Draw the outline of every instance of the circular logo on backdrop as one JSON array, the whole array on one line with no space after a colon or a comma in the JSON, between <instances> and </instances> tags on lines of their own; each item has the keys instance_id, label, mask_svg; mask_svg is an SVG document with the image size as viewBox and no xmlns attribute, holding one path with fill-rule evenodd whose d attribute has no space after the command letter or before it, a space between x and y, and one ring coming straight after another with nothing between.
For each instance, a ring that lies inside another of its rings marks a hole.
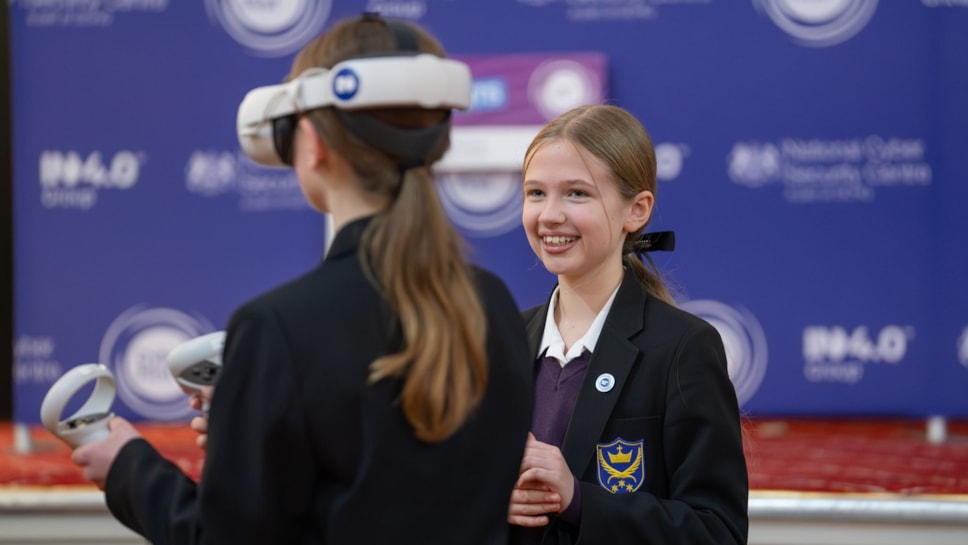
<instances>
[{"instance_id":1,"label":"circular logo on backdrop","mask_svg":"<svg viewBox=\"0 0 968 545\"><path fill-rule=\"evenodd\" d=\"M965 327L958 341L958 355L960 363L964 366L968 368L968 327Z\"/></svg>"},{"instance_id":2,"label":"circular logo on backdrop","mask_svg":"<svg viewBox=\"0 0 968 545\"><path fill-rule=\"evenodd\" d=\"M530 101L546 119L550 120L567 111L578 106L601 102L600 83L597 76L576 61L560 59L547 61L539 65L532 74L528 83L528 93Z\"/></svg>"},{"instance_id":3,"label":"circular logo on backdrop","mask_svg":"<svg viewBox=\"0 0 968 545\"><path fill-rule=\"evenodd\" d=\"M681 308L704 319L716 328L722 338L726 354L729 376L735 388L738 401L741 406L750 400L756 393L765 375L767 364L767 344L764 331L754 316L747 310L733 307L713 300L693 300L680 304Z\"/></svg>"},{"instance_id":4,"label":"circular logo on backdrop","mask_svg":"<svg viewBox=\"0 0 968 545\"><path fill-rule=\"evenodd\" d=\"M804 45L819 47L832 46L847 40L857 34L867 25L877 8L878 0L753 0L757 8L767 14L773 22L785 32Z\"/></svg>"},{"instance_id":5,"label":"circular logo on backdrop","mask_svg":"<svg viewBox=\"0 0 968 545\"><path fill-rule=\"evenodd\" d=\"M332 0L205 0L206 9L210 18L218 23L231 37L254 53L261 56L283 56L294 52L320 34L330 15Z\"/></svg>"},{"instance_id":6,"label":"circular logo on backdrop","mask_svg":"<svg viewBox=\"0 0 968 545\"><path fill-rule=\"evenodd\" d=\"M111 369L117 385L118 395L129 408L146 418L161 420L173 420L187 417L195 413L188 405L186 396L175 381L167 367L166 359L169 352L176 346L200 335L214 331L214 327L206 319L190 316L178 310L167 308L147 308L143 306L136 306L124 312L111 323L102 340L98 360Z\"/></svg>"},{"instance_id":7,"label":"circular logo on backdrop","mask_svg":"<svg viewBox=\"0 0 968 545\"><path fill-rule=\"evenodd\" d=\"M654 149L655 153L657 169L657 178L660 180L675 180L680 174L684 165L685 146L671 143L661 143L656 145Z\"/></svg>"},{"instance_id":8,"label":"circular logo on backdrop","mask_svg":"<svg viewBox=\"0 0 968 545\"><path fill-rule=\"evenodd\" d=\"M520 175L516 173L462 173L441 175L437 179L437 191L446 214L454 224L471 234L480 237L492 237L511 231L520 225L522 209L521 186Z\"/></svg>"}]
</instances>

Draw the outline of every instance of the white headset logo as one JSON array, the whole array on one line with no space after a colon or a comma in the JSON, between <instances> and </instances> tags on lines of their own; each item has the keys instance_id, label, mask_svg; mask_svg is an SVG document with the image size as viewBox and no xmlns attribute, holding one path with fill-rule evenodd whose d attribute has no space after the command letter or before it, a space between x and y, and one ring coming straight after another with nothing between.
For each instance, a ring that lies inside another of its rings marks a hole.
<instances>
[{"instance_id":1,"label":"white headset logo","mask_svg":"<svg viewBox=\"0 0 968 545\"><path fill-rule=\"evenodd\" d=\"M814 47L824 47L836 45L853 37L867 25L877 8L878 0L752 0L757 10L765 13L776 25L802 45Z\"/></svg>"},{"instance_id":2,"label":"white headset logo","mask_svg":"<svg viewBox=\"0 0 968 545\"><path fill-rule=\"evenodd\" d=\"M330 15L333 0L205 0L206 9L211 20L219 24L231 37L250 50L253 55L271 57L285 56L298 50L321 32Z\"/></svg>"},{"instance_id":3,"label":"white headset logo","mask_svg":"<svg viewBox=\"0 0 968 545\"><path fill-rule=\"evenodd\" d=\"M356 94L359 88L359 78L354 71L348 68L344 68L333 77L333 92L340 100L349 100Z\"/></svg>"}]
</instances>

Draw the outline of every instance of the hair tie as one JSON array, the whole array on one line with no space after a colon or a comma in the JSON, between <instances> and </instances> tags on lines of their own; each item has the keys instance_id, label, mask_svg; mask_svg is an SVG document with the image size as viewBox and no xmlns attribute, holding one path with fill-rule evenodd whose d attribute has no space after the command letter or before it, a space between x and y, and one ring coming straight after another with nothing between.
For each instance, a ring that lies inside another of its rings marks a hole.
<instances>
[{"instance_id":1,"label":"hair tie","mask_svg":"<svg viewBox=\"0 0 968 545\"><path fill-rule=\"evenodd\" d=\"M673 251L675 247L675 235L674 231L657 231L659 232L644 233L637 239L631 243L630 248L624 253L632 253L643 254L647 252L658 251Z\"/></svg>"}]
</instances>

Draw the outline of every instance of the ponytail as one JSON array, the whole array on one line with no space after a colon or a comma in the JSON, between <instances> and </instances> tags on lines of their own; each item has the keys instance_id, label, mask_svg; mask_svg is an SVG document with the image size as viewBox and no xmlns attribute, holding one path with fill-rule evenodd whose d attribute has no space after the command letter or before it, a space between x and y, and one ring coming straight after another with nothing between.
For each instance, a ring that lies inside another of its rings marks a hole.
<instances>
[{"instance_id":1,"label":"ponytail","mask_svg":"<svg viewBox=\"0 0 968 545\"><path fill-rule=\"evenodd\" d=\"M396 200L385 210L374 218L364 233L361 249L368 272L382 290L400 323L404 346L399 352L379 358L372 363L369 378L371 383L390 377L402 377L401 408L419 439L429 442L439 442L449 437L461 426L483 397L488 379L485 345L486 325L483 307L471 277L471 271L464 258L460 238L451 226L436 195L429 169L421 167L406 170L402 175Z\"/></svg>"},{"instance_id":2,"label":"ponytail","mask_svg":"<svg viewBox=\"0 0 968 545\"><path fill-rule=\"evenodd\" d=\"M369 379L371 383L393 377L402 379L401 403L403 414L421 440L437 443L451 436L467 419L483 397L487 385L486 318L469 265L465 261L459 236L450 224L437 197L429 167L422 166L400 170L401 162L351 131L333 108L321 108L307 113L321 139L349 163L365 193L384 198L390 203L371 220L363 234L359 256L369 280L381 291L398 320L403 339L400 350L371 362ZM412 50L444 57L444 49L437 40L413 23L396 21L390 24L376 16L367 15L337 24L318 40L304 48L293 64L293 76L313 67L330 68L345 59ZM417 130L449 122L449 110L402 107L359 111L398 129ZM430 165L440 159L449 147L449 130L424 157L423 164ZM401 36L408 42L403 48L397 38Z\"/></svg>"},{"instance_id":3,"label":"ponytail","mask_svg":"<svg viewBox=\"0 0 968 545\"><path fill-rule=\"evenodd\" d=\"M628 253L623 256L623 264L632 271L646 293L652 296L668 303L674 306L676 305L674 299L666 287L654 264L650 259L651 269L645 265L636 253Z\"/></svg>"},{"instance_id":4,"label":"ponytail","mask_svg":"<svg viewBox=\"0 0 968 545\"><path fill-rule=\"evenodd\" d=\"M675 234L671 231L657 231L648 233L631 233L627 234L623 244L623 265L634 273L644 291L648 294L675 306L675 300L663 279L650 255L650 251L672 251L675 246ZM647 259L649 266L645 265L641 258ZM648 223L642 226L643 231Z\"/></svg>"}]
</instances>

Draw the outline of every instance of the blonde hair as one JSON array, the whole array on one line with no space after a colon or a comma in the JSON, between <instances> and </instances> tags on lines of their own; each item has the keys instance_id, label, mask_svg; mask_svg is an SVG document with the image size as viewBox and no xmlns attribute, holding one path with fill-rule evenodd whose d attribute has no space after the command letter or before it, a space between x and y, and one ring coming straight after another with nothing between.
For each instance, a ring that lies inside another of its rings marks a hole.
<instances>
[{"instance_id":1,"label":"blonde hair","mask_svg":"<svg viewBox=\"0 0 968 545\"><path fill-rule=\"evenodd\" d=\"M371 363L369 379L371 383L390 377L402 378L401 408L419 440L438 442L450 437L464 423L484 395L488 379L485 344L486 317L463 252L463 242L449 222L438 199L429 166L441 158L449 146L449 135L427 156L425 165L403 170L392 158L350 134L331 107L310 112L308 116L322 139L351 165L365 191L389 197L390 205L375 216L364 231L360 252L365 271L387 300L399 320L403 338L401 351L380 357ZM346 59L369 54L397 51L397 43L389 25L406 25L420 51L444 57L442 45L414 24L366 16L341 22L301 51L293 65L294 76L310 67L328 68ZM367 110L376 119L400 128L421 128L448 121L446 111L414 108Z\"/></svg>"},{"instance_id":2,"label":"blonde hair","mask_svg":"<svg viewBox=\"0 0 968 545\"><path fill-rule=\"evenodd\" d=\"M650 136L642 124L628 111L612 105L585 105L573 109L561 115L544 126L534 138L526 151L523 168L525 172L535 151L549 141L560 139L567 140L597 158L608 170L621 196L628 202L641 192L647 190L655 195L657 187L655 151ZM671 304L676 304L658 272L647 267L632 250L632 244L638 239L648 223L639 232L627 233L624 243L624 264L632 270L647 293Z\"/></svg>"}]
</instances>

